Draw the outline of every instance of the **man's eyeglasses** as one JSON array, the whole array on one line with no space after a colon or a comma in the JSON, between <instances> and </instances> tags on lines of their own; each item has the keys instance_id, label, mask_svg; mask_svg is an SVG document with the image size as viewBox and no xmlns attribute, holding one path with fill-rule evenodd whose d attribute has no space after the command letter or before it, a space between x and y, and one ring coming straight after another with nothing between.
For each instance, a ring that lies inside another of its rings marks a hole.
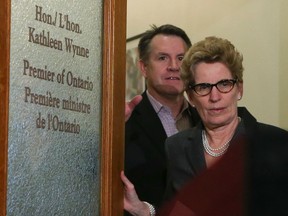
<instances>
[{"instance_id":1,"label":"man's eyeglasses","mask_svg":"<svg viewBox=\"0 0 288 216\"><path fill-rule=\"evenodd\" d=\"M194 90L197 94L201 96L205 96L209 94L212 90L212 89L215 85L219 92L223 93L227 93L231 91L236 83L237 83L238 79L223 79L225 80L220 80L220 81L214 84L206 83L201 83L193 85L191 84L187 87L190 89Z\"/></svg>"}]
</instances>

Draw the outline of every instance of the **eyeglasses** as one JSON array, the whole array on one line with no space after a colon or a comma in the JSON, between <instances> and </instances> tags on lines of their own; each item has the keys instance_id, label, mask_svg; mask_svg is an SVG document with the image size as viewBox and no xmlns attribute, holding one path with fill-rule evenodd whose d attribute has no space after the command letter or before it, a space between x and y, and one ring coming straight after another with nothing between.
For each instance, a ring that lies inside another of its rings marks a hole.
<instances>
[{"instance_id":1,"label":"eyeglasses","mask_svg":"<svg viewBox=\"0 0 288 216\"><path fill-rule=\"evenodd\" d=\"M214 84L206 83L201 83L194 85L191 84L187 87L190 89L194 90L197 94L201 96L205 96L207 95L211 92L213 87L214 87L215 85L219 92L223 93L227 93L231 91L233 88L235 84L238 80L239 79L223 79L225 80L220 80L220 81Z\"/></svg>"}]
</instances>

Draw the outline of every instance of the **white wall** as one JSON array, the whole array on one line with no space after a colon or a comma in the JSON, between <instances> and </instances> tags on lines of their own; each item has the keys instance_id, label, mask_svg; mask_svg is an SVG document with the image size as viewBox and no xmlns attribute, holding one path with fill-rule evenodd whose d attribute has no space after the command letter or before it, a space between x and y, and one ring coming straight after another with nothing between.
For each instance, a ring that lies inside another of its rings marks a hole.
<instances>
[{"instance_id":1,"label":"white wall","mask_svg":"<svg viewBox=\"0 0 288 216\"><path fill-rule=\"evenodd\" d=\"M191 39L192 43L200 40L207 36L213 35L223 37L229 39L238 49L244 55L244 95L239 105L246 106L255 117L260 121L282 127L288 129L288 91L286 84L288 80L288 59L287 38L288 34L287 23L288 1L284 0L217 0L176 0L127 0L127 38L143 32L153 24L160 25L168 23L176 25L184 29Z\"/></svg>"}]
</instances>

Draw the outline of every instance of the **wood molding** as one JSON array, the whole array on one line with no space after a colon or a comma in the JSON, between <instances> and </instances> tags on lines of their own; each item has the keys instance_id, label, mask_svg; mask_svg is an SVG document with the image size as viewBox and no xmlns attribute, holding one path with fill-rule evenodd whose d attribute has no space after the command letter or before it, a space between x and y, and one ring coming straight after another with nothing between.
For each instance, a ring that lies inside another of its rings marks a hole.
<instances>
[{"instance_id":1,"label":"wood molding","mask_svg":"<svg viewBox=\"0 0 288 216\"><path fill-rule=\"evenodd\" d=\"M2 0L0 3L0 48L1 52L0 59L0 120L1 124L0 135L0 216L6 216L7 181L7 174L8 140L8 127L9 89L9 79L10 57L10 8L11 3L10 0Z\"/></svg>"},{"instance_id":2,"label":"wood molding","mask_svg":"<svg viewBox=\"0 0 288 216\"><path fill-rule=\"evenodd\" d=\"M101 192L100 215L111 216L119 216L123 210L123 189L120 177L120 172L123 168L124 154L124 125L125 81L126 21L126 10L127 4L126 0L104 0L103 48L102 103L102 136L101 141L102 145L101 150ZM0 5L0 48L1 52L0 59L0 118L2 125L0 132L0 216L6 216L7 184L7 165L8 143L8 118L9 86L10 27L10 18L11 0L1 0Z\"/></svg>"},{"instance_id":3,"label":"wood molding","mask_svg":"<svg viewBox=\"0 0 288 216\"><path fill-rule=\"evenodd\" d=\"M123 186L120 177L120 172L123 168L124 160L124 128L125 96L125 87L126 41L126 20L127 0L104 0L104 18L103 45L103 56L102 107L102 133L101 172L101 192L100 215L111 216L119 216L123 210Z\"/></svg>"}]
</instances>

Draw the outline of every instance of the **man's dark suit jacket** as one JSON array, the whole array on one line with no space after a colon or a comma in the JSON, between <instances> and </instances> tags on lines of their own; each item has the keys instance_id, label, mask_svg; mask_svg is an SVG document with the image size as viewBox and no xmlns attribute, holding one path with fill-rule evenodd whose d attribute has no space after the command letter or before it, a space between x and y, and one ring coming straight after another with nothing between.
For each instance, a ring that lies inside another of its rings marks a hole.
<instances>
[{"instance_id":1,"label":"man's dark suit jacket","mask_svg":"<svg viewBox=\"0 0 288 216\"><path fill-rule=\"evenodd\" d=\"M125 173L128 178L134 185L140 200L146 201L157 206L163 198L166 185L166 159L164 143L167 137L166 133L158 116L151 104L147 96L146 91L142 95L143 99L135 108L130 118L126 123L125 134ZM193 127L199 120L198 114L194 108L189 105L189 108L191 116L191 123Z\"/></svg>"}]
</instances>

